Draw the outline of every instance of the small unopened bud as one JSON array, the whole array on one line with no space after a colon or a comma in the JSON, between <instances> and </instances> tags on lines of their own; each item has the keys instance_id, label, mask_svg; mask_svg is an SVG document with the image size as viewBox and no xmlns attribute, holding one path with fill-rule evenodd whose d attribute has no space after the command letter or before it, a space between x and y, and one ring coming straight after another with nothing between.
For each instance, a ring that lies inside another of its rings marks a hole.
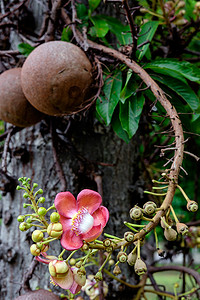
<instances>
[{"instance_id":1,"label":"small unopened bud","mask_svg":"<svg viewBox=\"0 0 200 300\"><path fill-rule=\"evenodd\" d=\"M39 203L44 203L45 202L45 198L43 197L41 197L38 199Z\"/></svg>"},{"instance_id":2,"label":"small unopened bud","mask_svg":"<svg viewBox=\"0 0 200 300\"><path fill-rule=\"evenodd\" d=\"M37 243L38 242L40 242L44 237L43 232L39 230L35 230L34 232L33 230L32 236L32 240Z\"/></svg>"},{"instance_id":3,"label":"small unopened bud","mask_svg":"<svg viewBox=\"0 0 200 300\"><path fill-rule=\"evenodd\" d=\"M17 219L18 222L24 222L25 218L25 216L23 215L19 215Z\"/></svg>"},{"instance_id":4,"label":"small unopened bud","mask_svg":"<svg viewBox=\"0 0 200 300\"><path fill-rule=\"evenodd\" d=\"M111 266L115 264L115 261L113 259L109 259L108 264Z\"/></svg>"},{"instance_id":5,"label":"small unopened bud","mask_svg":"<svg viewBox=\"0 0 200 300\"><path fill-rule=\"evenodd\" d=\"M71 258L69 262L71 266L74 266L76 264L76 260L73 258Z\"/></svg>"},{"instance_id":6,"label":"small unopened bud","mask_svg":"<svg viewBox=\"0 0 200 300\"><path fill-rule=\"evenodd\" d=\"M106 247L110 247L111 245L111 240L108 238L107 238L103 241L103 245Z\"/></svg>"},{"instance_id":7,"label":"small unopened bud","mask_svg":"<svg viewBox=\"0 0 200 300\"><path fill-rule=\"evenodd\" d=\"M78 261L75 265L78 269L79 268L82 266L82 261L80 261L82 260Z\"/></svg>"},{"instance_id":8,"label":"small unopened bud","mask_svg":"<svg viewBox=\"0 0 200 300\"><path fill-rule=\"evenodd\" d=\"M43 216L47 213L47 212L46 208L42 207L41 206L38 210L38 215Z\"/></svg>"},{"instance_id":9,"label":"small unopened bud","mask_svg":"<svg viewBox=\"0 0 200 300\"><path fill-rule=\"evenodd\" d=\"M154 202L150 201L149 201L145 203L143 207L144 211L144 213L148 215L153 215L151 214L155 213L157 206Z\"/></svg>"},{"instance_id":10,"label":"small unopened bud","mask_svg":"<svg viewBox=\"0 0 200 300\"><path fill-rule=\"evenodd\" d=\"M105 251L109 253L111 253L113 250L113 245L112 245L108 247L106 247Z\"/></svg>"},{"instance_id":11,"label":"small unopened bud","mask_svg":"<svg viewBox=\"0 0 200 300\"><path fill-rule=\"evenodd\" d=\"M178 18L183 17L185 15L186 11L183 9L182 9L178 12L177 17Z\"/></svg>"},{"instance_id":12,"label":"small unopened bud","mask_svg":"<svg viewBox=\"0 0 200 300\"><path fill-rule=\"evenodd\" d=\"M22 231L25 231L29 229L27 225L27 223L23 222L19 225L19 229Z\"/></svg>"},{"instance_id":13,"label":"small unopened bud","mask_svg":"<svg viewBox=\"0 0 200 300\"><path fill-rule=\"evenodd\" d=\"M22 187L18 185L16 188L16 190L21 190L22 188Z\"/></svg>"},{"instance_id":14,"label":"small unopened bud","mask_svg":"<svg viewBox=\"0 0 200 300\"><path fill-rule=\"evenodd\" d=\"M164 257L165 255L165 251L161 249L160 250L158 247L157 252L160 257Z\"/></svg>"},{"instance_id":15,"label":"small unopened bud","mask_svg":"<svg viewBox=\"0 0 200 300\"><path fill-rule=\"evenodd\" d=\"M43 194L43 190L41 189L40 189L35 193L39 194Z\"/></svg>"},{"instance_id":16,"label":"small unopened bud","mask_svg":"<svg viewBox=\"0 0 200 300\"><path fill-rule=\"evenodd\" d=\"M33 183L33 189L37 188L38 186L38 184L37 183Z\"/></svg>"},{"instance_id":17,"label":"small unopened bud","mask_svg":"<svg viewBox=\"0 0 200 300\"><path fill-rule=\"evenodd\" d=\"M60 216L57 212L53 212L50 216L50 220L52 223L56 223L59 222L60 218Z\"/></svg>"},{"instance_id":18,"label":"small unopened bud","mask_svg":"<svg viewBox=\"0 0 200 300\"><path fill-rule=\"evenodd\" d=\"M174 229L170 228L165 228L164 233L165 238L169 241L175 241L177 237L177 233Z\"/></svg>"},{"instance_id":19,"label":"small unopened bud","mask_svg":"<svg viewBox=\"0 0 200 300\"><path fill-rule=\"evenodd\" d=\"M198 210L198 206L197 202L196 202L192 200L191 200L189 201L188 201L187 205L187 209L192 212L196 212Z\"/></svg>"},{"instance_id":20,"label":"small unopened bud","mask_svg":"<svg viewBox=\"0 0 200 300\"><path fill-rule=\"evenodd\" d=\"M26 203L24 203L23 206L23 208L27 208L29 205Z\"/></svg>"},{"instance_id":21,"label":"small unopened bud","mask_svg":"<svg viewBox=\"0 0 200 300\"><path fill-rule=\"evenodd\" d=\"M64 261L54 260L49 263L49 272L51 276L58 278L62 278L66 276L69 270L69 268L66 262Z\"/></svg>"},{"instance_id":22,"label":"small unopened bud","mask_svg":"<svg viewBox=\"0 0 200 300\"><path fill-rule=\"evenodd\" d=\"M133 232L129 231L130 232L125 232L124 237L124 239L128 242L129 242L133 241L134 237L134 236Z\"/></svg>"},{"instance_id":23,"label":"small unopened bud","mask_svg":"<svg viewBox=\"0 0 200 300\"><path fill-rule=\"evenodd\" d=\"M129 253L128 257L127 262L130 266L133 266L135 264L137 257L137 253L136 252L133 252Z\"/></svg>"},{"instance_id":24,"label":"small unopened bud","mask_svg":"<svg viewBox=\"0 0 200 300\"><path fill-rule=\"evenodd\" d=\"M134 206L136 207L133 207L130 211L130 217L134 220L139 220L141 219L143 215L142 211L140 207Z\"/></svg>"},{"instance_id":25,"label":"small unopened bud","mask_svg":"<svg viewBox=\"0 0 200 300\"><path fill-rule=\"evenodd\" d=\"M114 276L115 275L117 275L121 274L121 270L119 266L117 265L116 265L113 271Z\"/></svg>"},{"instance_id":26,"label":"small unopened bud","mask_svg":"<svg viewBox=\"0 0 200 300\"><path fill-rule=\"evenodd\" d=\"M138 258L137 259L134 266L135 273L140 276L141 275L145 274L147 270L147 269L146 265L142 259Z\"/></svg>"},{"instance_id":27,"label":"small unopened bud","mask_svg":"<svg viewBox=\"0 0 200 300\"><path fill-rule=\"evenodd\" d=\"M176 7L177 10L181 8L185 7L185 1L179 1L179 2Z\"/></svg>"},{"instance_id":28,"label":"small unopened bud","mask_svg":"<svg viewBox=\"0 0 200 300\"><path fill-rule=\"evenodd\" d=\"M26 219L26 222L30 224L31 222L32 224L33 219L34 218L30 217Z\"/></svg>"},{"instance_id":29,"label":"small unopened bud","mask_svg":"<svg viewBox=\"0 0 200 300\"><path fill-rule=\"evenodd\" d=\"M25 199L29 197L29 194L28 193L24 193L23 196Z\"/></svg>"},{"instance_id":30,"label":"small unopened bud","mask_svg":"<svg viewBox=\"0 0 200 300\"><path fill-rule=\"evenodd\" d=\"M127 254L125 252L121 251L120 251L117 256L118 261L121 263L125 263L127 260Z\"/></svg>"},{"instance_id":31,"label":"small unopened bud","mask_svg":"<svg viewBox=\"0 0 200 300\"><path fill-rule=\"evenodd\" d=\"M99 273L98 271L94 277L94 279L98 282L103 280L102 272L100 270Z\"/></svg>"},{"instance_id":32,"label":"small unopened bud","mask_svg":"<svg viewBox=\"0 0 200 300\"><path fill-rule=\"evenodd\" d=\"M184 235L188 233L188 226L186 224L182 223L176 223L177 232L180 234Z\"/></svg>"},{"instance_id":33,"label":"small unopened bud","mask_svg":"<svg viewBox=\"0 0 200 300\"><path fill-rule=\"evenodd\" d=\"M81 248L83 251L87 251L89 248L88 244L86 243L85 242Z\"/></svg>"},{"instance_id":34,"label":"small unopened bud","mask_svg":"<svg viewBox=\"0 0 200 300\"><path fill-rule=\"evenodd\" d=\"M38 245L35 244L31 245L30 250L30 251L33 256L39 256L41 252L41 250L36 246Z\"/></svg>"},{"instance_id":35,"label":"small unopened bud","mask_svg":"<svg viewBox=\"0 0 200 300\"><path fill-rule=\"evenodd\" d=\"M62 224L60 223L50 223L48 227L47 226L47 231L48 235L54 238L61 236L63 232Z\"/></svg>"}]
</instances>

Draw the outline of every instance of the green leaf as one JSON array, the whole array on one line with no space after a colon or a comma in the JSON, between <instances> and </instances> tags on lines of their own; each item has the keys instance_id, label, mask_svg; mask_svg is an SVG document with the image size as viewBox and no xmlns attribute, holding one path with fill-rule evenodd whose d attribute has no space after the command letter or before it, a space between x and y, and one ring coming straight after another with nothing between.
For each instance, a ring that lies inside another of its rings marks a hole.
<instances>
[{"instance_id":1,"label":"green leaf","mask_svg":"<svg viewBox=\"0 0 200 300\"><path fill-rule=\"evenodd\" d=\"M119 118L121 122L122 127L127 133L130 140L132 137L136 132L138 128L140 117L143 108L144 102L145 100L143 95L141 94L137 94L131 97L132 98L127 99L125 103L120 103L120 109Z\"/></svg>"},{"instance_id":2,"label":"green leaf","mask_svg":"<svg viewBox=\"0 0 200 300\"><path fill-rule=\"evenodd\" d=\"M183 98L193 111L195 111L199 108L200 104L200 99L190 87L190 86L179 80L171 77L162 75L162 77L155 74L150 76L157 81L161 82L169 88L176 92L177 94Z\"/></svg>"},{"instance_id":3,"label":"green leaf","mask_svg":"<svg viewBox=\"0 0 200 300\"><path fill-rule=\"evenodd\" d=\"M122 76L121 72L117 72L112 78L108 78L104 84L103 91L104 95L100 97L102 99L98 99L96 103L96 109L98 113L107 125L109 125L111 121L114 111L119 101L120 97L120 93L122 85Z\"/></svg>"},{"instance_id":4,"label":"green leaf","mask_svg":"<svg viewBox=\"0 0 200 300\"><path fill-rule=\"evenodd\" d=\"M26 43L20 43L19 45L18 43L18 48L19 52L25 56L28 56L35 48L30 45Z\"/></svg>"},{"instance_id":5,"label":"green leaf","mask_svg":"<svg viewBox=\"0 0 200 300\"><path fill-rule=\"evenodd\" d=\"M106 20L99 18L99 16L93 16L95 17L91 17L90 19L94 25L96 32L96 36L99 37L104 37L107 33L109 31L109 27L106 21Z\"/></svg>"},{"instance_id":6,"label":"green leaf","mask_svg":"<svg viewBox=\"0 0 200 300\"><path fill-rule=\"evenodd\" d=\"M86 6L83 4L81 3L76 5L77 17L81 19L87 16L88 16L88 10Z\"/></svg>"},{"instance_id":7,"label":"green leaf","mask_svg":"<svg viewBox=\"0 0 200 300\"><path fill-rule=\"evenodd\" d=\"M101 1L102 0L88 0L89 6L89 7L92 13L96 8L97 8Z\"/></svg>"},{"instance_id":8,"label":"green leaf","mask_svg":"<svg viewBox=\"0 0 200 300\"><path fill-rule=\"evenodd\" d=\"M159 24L159 21L149 21L142 25L141 28L140 36L138 39L138 46L146 41L152 42L151 41L156 31ZM150 43L147 43L149 44L144 45L139 49L141 50L136 51L136 55L139 61L140 60L141 60L145 54L148 49L150 45Z\"/></svg>"},{"instance_id":9,"label":"green leaf","mask_svg":"<svg viewBox=\"0 0 200 300\"><path fill-rule=\"evenodd\" d=\"M119 114L118 109L114 114L112 121L112 124L111 124L114 131L118 136L128 144L130 141L130 140L126 131L124 131L121 125L121 123L119 119Z\"/></svg>"},{"instance_id":10,"label":"green leaf","mask_svg":"<svg viewBox=\"0 0 200 300\"><path fill-rule=\"evenodd\" d=\"M127 75L126 81L124 86L120 94L120 101L123 103L125 103L126 99L130 97L133 93L134 94L138 86L138 83L137 83L135 74L133 74L132 70L128 70Z\"/></svg>"},{"instance_id":11,"label":"green leaf","mask_svg":"<svg viewBox=\"0 0 200 300\"><path fill-rule=\"evenodd\" d=\"M61 39L63 41L70 42L72 37L72 31L70 27L66 27L68 28L64 28L62 32Z\"/></svg>"},{"instance_id":12,"label":"green leaf","mask_svg":"<svg viewBox=\"0 0 200 300\"><path fill-rule=\"evenodd\" d=\"M200 83L200 72L199 68L188 62L182 61L180 61L176 59L169 59L165 58L167 59L159 59L146 64L144 67L145 69L149 68L157 72L158 72L162 73L164 69L168 74L168 75L176 78L176 73L178 73L177 76L179 76L179 80L181 75L183 77L191 81L198 82Z\"/></svg>"}]
</instances>

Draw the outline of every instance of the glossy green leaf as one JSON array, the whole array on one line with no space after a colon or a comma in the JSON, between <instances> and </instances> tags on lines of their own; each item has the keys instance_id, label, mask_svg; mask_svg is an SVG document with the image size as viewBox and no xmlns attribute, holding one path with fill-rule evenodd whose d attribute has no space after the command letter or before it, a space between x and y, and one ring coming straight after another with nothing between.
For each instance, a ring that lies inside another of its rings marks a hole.
<instances>
[{"instance_id":1,"label":"glossy green leaf","mask_svg":"<svg viewBox=\"0 0 200 300\"><path fill-rule=\"evenodd\" d=\"M97 8L101 1L102 0L88 0L89 7L92 13L96 8Z\"/></svg>"},{"instance_id":2,"label":"glossy green leaf","mask_svg":"<svg viewBox=\"0 0 200 300\"><path fill-rule=\"evenodd\" d=\"M19 52L25 56L28 56L35 48L30 45L26 43L20 43L18 46L18 48Z\"/></svg>"},{"instance_id":3,"label":"glossy green leaf","mask_svg":"<svg viewBox=\"0 0 200 300\"><path fill-rule=\"evenodd\" d=\"M171 76L176 78L176 74L177 72L177 78L180 79L180 76L184 77L189 80L192 81L199 82L200 84L200 69L188 62L182 61L180 61L176 59L169 59L165 58L167 59L158 59L149 63L144 66L145 69L149 68L157 72L163 73L164 70L169 73L167 75Z\"/></svg>"},{"instance_id":4,"label":"glossy green leaf","mask_svg":"<svg viewBox=\"0 0 200 300\"><path fill-rule=\"evenodd\" d=\"M102 95L100 100L99 98L96 103L96 109L101 118L103 119L107 126L108 125L109 125L111 121L114 111L119 101L122 84L122 76L121 72L117 72L114 76L107 79L104 84L103 91L103 97Z\"/></svg>"},{"instance_id":5,"label":"glossy green leaf","mask_svg":"<svg viewBox=\"0 0 200 300\"><path fill-rule=\"evenodd\" d=\"M138 46L146 41L152 42L151 41L158 27L159 23L159 21L149 21L142 25L141 28L140 36L138 39ZM139 61L140 60L141 60L145 54L148 49L150 45L150 43L148 43L139 48L140 49L136 51L136 55Z\"/></svg>"},{"instance_id":6,"label":"glossy green leaf","mask_svg":"<svg viewBox=\"0 0 200 300\"><path fill-rule=\"evenodd\" d=\"M123 127L122 129L121 123L119 119L119 114L118 109L114 114L114 116L112 120L112 124L111 124L114 131L118 136L128 144L130 141L130 140L126 131L124 131Z\"/></svg>"},{"instance_id":7,"label":"glossy green leaf","mask_svg":"<svg viewBox=\"0 0 200 300\"><path fill-rule=\"evenodd\" d=\"M161 82L169 88L176 92L177 94L183 98L193 111L195 111L199 108L200 104L200 100L199 98L191 88L190 86L179 80L171 77L169 76L159 75L159 76L154 74L150 76L157 81Z\"/></svg>"},{"instance_id":8,"label":"glossy green leaf","mask_svg":"<svg viewBox=\"0 0 200 300\"><path fill-rule=\"evenodd\" d=\"M143 108L144 102L145 100L143 95L141 94L137 94L131 97L132 98L127 99L125 103L120 103L120 110L119 117L122 127L127 133L129 138L133 138L132 137L136 132L138 128L140 117Z\"/></svg>"},{"instance_id":9,"label":"glossy green leaf","mask_svg":"<svg viewBox=\"0 0 200 300\"><path fill-rule=\"evenodd\" d=\"M72 31L70 27L66 27L68 28L64 28L62 32L61 39L63 41L70 42L72 37Z\"/></svg>"},{"instance_id":10,"label":"glossy green leaf","mask_svg":"<svg viewBox=\"0 0 200 300\"><path fill-rule=\"evenodd\" d=\"M95 28L97 38L98 37L103 37L108 33L109 29L109 27L106 21L106 20L99 18L99 16L93 16L95 17L91 17L90 19L92 22Z\"/></svg>"},{"instance_id":11,"label":"glossy green leaf","mask_svg":"<svg viewBox=\"0 0 200 300\"><path fill-rule=\"evenodd\" d=\"M136 80L135 75L130 69L127 73L127 76L125 84L120 94L120 101L123 103L125 103L126 99L127 99L132 95L134 94L138 86L138 84Z\"/></svg>"}]
</instances>

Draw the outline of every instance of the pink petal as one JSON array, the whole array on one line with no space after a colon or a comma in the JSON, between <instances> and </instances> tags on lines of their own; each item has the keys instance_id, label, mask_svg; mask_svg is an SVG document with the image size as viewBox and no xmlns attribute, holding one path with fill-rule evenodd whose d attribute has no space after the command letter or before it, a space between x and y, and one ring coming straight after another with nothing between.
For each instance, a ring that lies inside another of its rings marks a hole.
<instances>
[{"instance_id":1,"label":"pink petal","mask_svg":"<svg viewBox=\"0 0 200 300\"><path fill-rule=\"evenodd\" d=\"M103 228L101 224L97 225L99 226L93 226L91 230L85 234L82 235L83 240L87 241L85 242L90 242L94 240L100 236L103 230Z\"/></svg>"},{"instance_id":2,"label":"pink petal","mask_svg":"<svg viewBox=\"0 0 200 300\"><path fill-rule=\"evenodd\" d=\"M77 212L76 203L77 205L76 200L73 195L69 192L61 192L57 194L55 199L54 202L56 208L59 214L60 214L65 217L70 218Z\"/></svg>"},{"instance_id":3,"label":"pink petal","mask_svg":"<svg viewBox=\"0 0 200 300\"><path fill-rule=\"evenodd\" d=\"M62 224L63 230L64 231L66 231L71 229L72 225L71 222L72 224L72 219L70 218L62 217L64 216L60 215L60 221L58 221Z\"/></svg>"},{"instance_id":4,"label":"pink petal","mask_svg":"<svg viewBox=\"0 0 200 300\"><path fill-rule=\"evenodd\" d=\"M74 280L73 279L73 274L70 268L69 269L69 270L66 276L62 278L59 278L51 276L52 280L58 285L62 288L65 289L70 289L72 285Z\"/></svg>"},{"instance_id":5,"label":"pink petal","mask_svg":"<svg viewBox=\"0 0 200 300\"><path fill-rule=\"evenodd\" d=\"M69 290L71 290L69 291L73 294L77 294L81 289L83 287L79 285L74 281L72 285Z\"/></svg>"},{"instance_id":6,"label":"pink petal","mask_svg":"<svg viewBox=\"0 0 200 300\"><path fill-rule=\"evenodd\" d=\"M98 209L101 203L102 203L102 199L99 193L96 192L92 190L86 189L84 189L79 193L77 197L77 201L78 209L82 208L80 207L85 207L88 211L91 214Z\"/></svg>"},{"instance_id":7,"label":"pink petal","mask_svg":"<svg viewBox=\"0 0 200 300\"><path fill-rule=\"evenodd\" d=\"M103 206L100 206L99 209L96 210L92 215L92 216L94 219L94 224L92 225L96 226L100 224L103 226L101 227L105 227L106 224L109 218L109 212L107 208Z\"/></svg>"},{"instance_id":8,"label":"pink petal","mask_svg":"<svg viewBox=\"0 0 200 300\"><path fill-rule=\"evenodd\" d=\"M81 246L82 248L83 242L81 236L77 236L72 230L68 230L64 232L61 237L61 244L64 249L69 250L75 250L80 248Z\"/></svg>"}]
</instances>

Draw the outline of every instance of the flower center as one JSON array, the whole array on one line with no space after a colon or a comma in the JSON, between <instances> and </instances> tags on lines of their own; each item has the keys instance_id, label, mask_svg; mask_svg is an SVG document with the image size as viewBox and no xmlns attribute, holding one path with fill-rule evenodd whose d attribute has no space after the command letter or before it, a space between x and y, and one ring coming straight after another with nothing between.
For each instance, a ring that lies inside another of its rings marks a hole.
<instances>
[{"instance_id":1,"label":"flower center","mask_svg":"<svg viewBox=\"0 0 200 300\"><path fill-rule=\"evenodd\" d=\"M93 226L94 222L94 218L91 216L86 208L82 207L72 218L72 226L71 230L73 230L77 236L81 234L84 234L88 232Z\"/></svg>"}]
</instances>

